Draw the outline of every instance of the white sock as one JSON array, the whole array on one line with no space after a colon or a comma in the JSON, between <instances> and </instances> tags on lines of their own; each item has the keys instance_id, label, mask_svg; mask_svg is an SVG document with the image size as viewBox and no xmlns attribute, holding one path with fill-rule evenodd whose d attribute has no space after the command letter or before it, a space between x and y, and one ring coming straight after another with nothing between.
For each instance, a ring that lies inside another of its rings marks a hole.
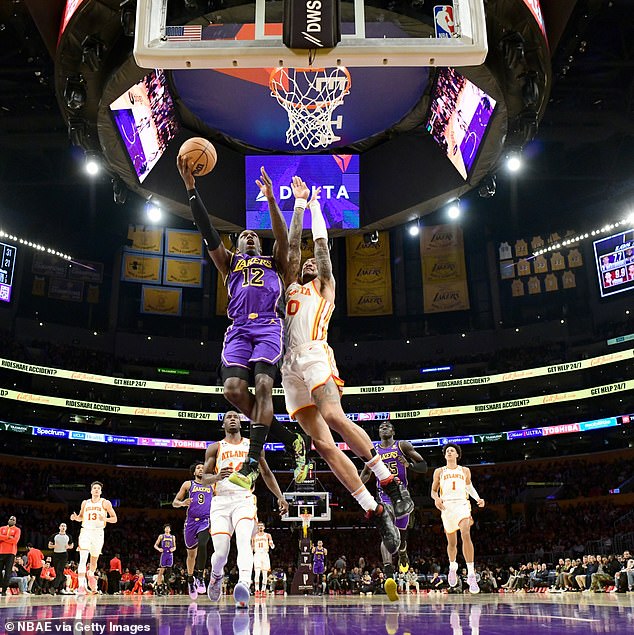
<instances>
[{"instance_id":1,"label":"white sock","mask_svg":"<svg viewBox=\"0 0 634 635\"><path fill-rule=\"evenodd\" d=\"M450 570L457 571L458 567L458 565L457 561L450 561L450 562L449 566Z\"/></svg>"},{"instance_id":2,"label":"white sock","mask_svg":"<svg viewBox=\"0 0 634 635\"><path fill-rule=\"evenodd\" d=\"M352 494L355 499L363 509L364 511L375 510L377 506L377 503L368 489L364 486L363 486Z\"/></svg>"},{"instance_id":3,"label":"white sock","mask_svg":"<svg viewBox=\"0 0 634 635\"><path fill-rule=\"evenodd\" d=\"M474 563L472 562L466 562L467 570L468 575L475 575Z\"/></svg>"},{"instance_id":4,"label":"white sock","mask_svg":"<svg viewBox=\"0 0 634 635\"><path fill-rule=\"evenodd\" d=\"M378 454L364 464L375 474L380 483L381 482L392 479L393 475L387 467Z\"/></svg>"}]
</instances>

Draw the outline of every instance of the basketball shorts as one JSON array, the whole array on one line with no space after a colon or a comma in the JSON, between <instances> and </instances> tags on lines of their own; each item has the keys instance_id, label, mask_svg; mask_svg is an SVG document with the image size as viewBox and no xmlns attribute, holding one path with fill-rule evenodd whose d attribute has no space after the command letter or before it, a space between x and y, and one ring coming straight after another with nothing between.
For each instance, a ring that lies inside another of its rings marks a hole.
<instances>
[{"instance_id":1,"label":"basketball shorts","mask_svg":"<svg viewBox=\"0 0 634 635\"><path fill-rule=\"evenodd\" d=\"M206 530L208 531L210 526L210 521L208 517L201 517L191 518L187 517L184 526L184 541L187 549L193 549L198 547L198 534Z\"/></svg>"},{"instance_id":2,"label":"basketball shorts","mask_svg":"<svg viewBox=\"0 0 634 635\"><path fill-rule=\"evenodd\" d=\"M225 334L221 356L222 362L225 366L237 366L251 369L256 362L262 362L274 365L278 363L282 357L284 338L284 322L282 318L276 317L256 317L251 319L247 318L236 320L229 326Z\"/></svg>"},{"instance_id":3,"label":"basketball shorts","mask_svg":"<svg viewBox=\"0 0 634 635\"><path fill-rule=\"evenodd\" d=\"M79 551L89 551L91 557L97 557L101 554L104 542L104 530L97 528L82 528L79 535L78 542Z\"/></svg>"},{"instance_id":4,"label":"basketball shorts","mask_svg":"<svg viewBox=\"0 0 634 635\"><path fill-rule=\"evenodd\" d=\"M301 409L314 404L312 393L316 388L323 385L332 377L340 391L344 383L339 377L333 351L326 341L311 341L295 347L286 353L282 367L282 385L284 390L287 410L292 417Z\"/></svg>"},{"instance_id":5,"label":"basketball shorts","mask_svg":"<svg viewBox=\"0 0 634 635\"><path fill-rule=\"evenodd\" d=\"M325 571L325 563L321 561L315 561L313 564L313 568L312 570L313 574L318 575L322 575Z\"/></svg>"},{"instance_id":6,"label":"basketball shorts","mask_svg":"<svg viewBox=\"0 0 634 635\"><path fill-rule=\"evenodd\" d=\"M168 568L173 566L173 552L166 552L161 554L159 566L163 568Z\"/></svg>"},{"instance_id":7,"label":"basketball shorts","mask_svg":"<svg viewBox=\"0 0 634 635\"><path fill-rule=\"evenodd\" d=\"M257 512L255 497L249 492L226 495L217 495L212 498L210 512L211 535L224 534L231 536L234 532L237 525L240 521L244 521L254 524Z\"/></svg>"},{"instance_id":8,"label":"basketball shorts","mask_svg":"<svg viewBox=\"0 0 634 635\"><path fill-rule=\"evenodd\" d=\"M460 522L465 519L469 519L469 525L473 525L473 520L471 517L471 506L469 500L446 501L442 500L445 506L445 510L440 512L445 532L449 534L458 531Z\"/></svg>"},{"instance_id":9,"label":"basketball shorts","mask_svg":"<svg viewBox=\"0 0 634 635\"><path fill-rule=\"evenodd\" d=\"M268 553L256 552L254 554L254 569L259 569L265 571L270 571L271 567L270 562L270 558Z\"/></svg>"}]
</instances>

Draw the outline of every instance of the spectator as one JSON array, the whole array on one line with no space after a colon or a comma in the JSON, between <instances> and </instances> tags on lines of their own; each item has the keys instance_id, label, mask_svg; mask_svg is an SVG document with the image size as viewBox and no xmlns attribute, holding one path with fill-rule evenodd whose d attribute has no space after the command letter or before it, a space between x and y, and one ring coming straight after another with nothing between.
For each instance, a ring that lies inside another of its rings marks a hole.
<instances>
[{"instance_id":1,"label":"spectator","mask_svg":"<svg viewBox=\"0 0 634 635\"><path fill-rule=\"evenodd\" d=\"M29 595L28 588L29 575L24 566L24 562L22 556L16 556L12 570L12 576L9 583L15 581L21 593L25 595Z\"/></svg>"}]
</instances>

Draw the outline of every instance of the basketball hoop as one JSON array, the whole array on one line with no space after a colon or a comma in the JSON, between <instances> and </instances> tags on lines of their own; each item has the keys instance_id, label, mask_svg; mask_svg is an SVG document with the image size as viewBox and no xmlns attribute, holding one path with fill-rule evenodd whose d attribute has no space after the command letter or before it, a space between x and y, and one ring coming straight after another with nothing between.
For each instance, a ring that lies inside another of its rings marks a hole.
<instances>
[{"instance_id":1,"label":"basketball hoop","mask_svg":"<svg viewBox=\"0 0 634 635\"><path fill-rule=\"evenodd\" d=\"M300 514L300 517L302 521L302 534L304 538L308 538L308 532L310 524L313 514L306 511Z\"/></svg>"},{"instance_id":2,"label":"basketball hoop","mask_svg":"<svg viewBox=\"0 0 634 635\"><path fill-rule=\"evenodd\" d=\"M286 134L286 141L294 146L300 146L307 151L312 148L327 147L341 138L334 133L333 125L340 129L342 125L342 117L338 117L336 121L332 120L333 111L344 102L344 97L350 92L351 76L346 67L339 66L330 68L293 68L279 67L272 70L269 80L270 93L287 112L289 124Z\"/></svg>"}]
</instances>

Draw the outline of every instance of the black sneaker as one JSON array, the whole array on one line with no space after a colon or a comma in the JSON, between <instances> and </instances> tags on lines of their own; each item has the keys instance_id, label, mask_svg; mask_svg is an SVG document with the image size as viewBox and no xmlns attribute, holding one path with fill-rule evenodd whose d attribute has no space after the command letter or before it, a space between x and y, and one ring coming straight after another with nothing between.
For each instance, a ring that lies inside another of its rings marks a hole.
<instances>
[{"instance_id":1,"label":"black sneaker","mask_svg":"<svg viewBox=\"0 0 634 635\"><path fill-rule=\"evenodd\" d=\"M400 518L409 514L414 510L414 504L408 491L401 483L399 479L395 477L388 484L381 484L381 488L390 498L392 502L395 517Z\"/></svg>"},{"instance_id":2,"label":"black sneaker","mask_svg":"<svg viewBox=\"0 0 634 635\"><path fill-rule=\"evenodd\" d=\"M382 541L386 548L391 554L395 554L399 549L401 543L400 532L395 526L394 522L393 513L389 507L379 504L375 510L371 510L366 513L366 517L373 520L381 535Z\"/></svg>"}]
</instances>

